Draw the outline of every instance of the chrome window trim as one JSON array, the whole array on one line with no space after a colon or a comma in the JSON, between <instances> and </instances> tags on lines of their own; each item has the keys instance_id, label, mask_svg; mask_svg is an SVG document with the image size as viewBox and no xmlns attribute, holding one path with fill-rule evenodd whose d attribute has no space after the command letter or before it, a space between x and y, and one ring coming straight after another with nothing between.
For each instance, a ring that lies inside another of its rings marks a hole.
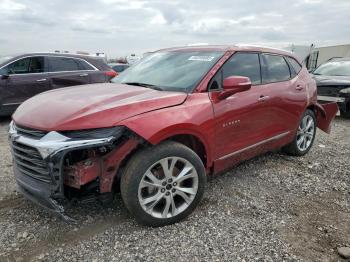
<instances>
[{"instance_id":1,"label":"chrome window trim","mask_svg":"<svg viewBox=\"0 0 350 262\"><path fill-rule=\"evenodd\" d=\"M22 103L18 102L14 102L12 103L6 103L1 105L4 106L8 106L15 105L19 105Z\"/></svg>"},{"instance_id":2,"label":"chrome window trim","mask_svg":"<svg viewBox=\"0 0 350 262\"><path fill-rule=\"evenodd\" d=\"M89 62L82 58L78 58L70 56L66 56L50 55L43 55L37 54L39 55L34 55L26 56L16 59L6 64L0 68L0 70L13 63L18 61L22 59L28 58L39 57L58 57L76 59L85 62L94 69L92 70L83 70L65 71L59 71L53 72L47 71L49 72L34 73L16 74L11 74L11 76L15 76L20 75L20 76L27 75L33 75L58 73L62 73L81 72L92 72L99 71L99 69L97 68Z\"/></svg>"}]
</instances>

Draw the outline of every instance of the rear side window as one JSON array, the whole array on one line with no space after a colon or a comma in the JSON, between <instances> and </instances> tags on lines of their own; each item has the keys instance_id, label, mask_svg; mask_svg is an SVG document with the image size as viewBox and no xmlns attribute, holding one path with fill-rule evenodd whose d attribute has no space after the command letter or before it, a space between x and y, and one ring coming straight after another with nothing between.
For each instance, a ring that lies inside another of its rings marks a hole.
<instances>
[{"instance_id":1,"label":"rear side window","mask_svg":"<svg viewBox=\"0 0 350 262\"><path fill-rule=\"evenodd\" d=\"M125 65L115 65L117 66L113 66L112 69L117 72L122 72L129 67Z\"/></svg>"},{"instance_id":2,"label":"rear side window","mask_svg":"<svg viewBox=\"0 0 350 262\"><path fill-rule=\"evenodd\" d=\"M287 58L287 59L289 63L291 66L291 68L294 73L293 75L295 76L296 75L301 71L302 67L295 59L288 57Z\"/></svg>"},{"instance_id":3,"label":"rear side window","mask_svg":"<svg viewBox=\"0 0 350 262\"><path fill-rule=\"evenodd\" d=\"M45 71L44 68L44 57L27 57L29 58L24 58L16 61L4 68L4 71L7 71L8 74L22 74L37 73L41 73Z\"/></svg>"},{"instance_id":4,"label":"rear side window","mask_svg":"<svg viewBox=\"0 0 350 262\"><path fill-rule=\"evenodd\" d=\"M284 81L289 80L291 76L289 67L287 63L284 58L284 57L278 55L262 54L263 63L262 78L263 83L270 83Z\"/></svg>"},{"instance_id":5,"label":"rear side window","mask_svg":"<svg viewBox=\"0 0 350 262\"><path fill-rule=\"evenodd\" d=\"M48 58L50 66L49 68L50 72L72 71L79 71L81 67L79 62L80 61L72 58L60 57L50 57Z\"/></svg>"},{"instance_id":6,"label":"rear side window","mask_svg":"<svg viewBox=\"0 0 350 262\"><path fill-rule=\"evenodd\" d=\"M259 55L255 53L242 53L240 52L233 55L233 57L228 60L224 65L222 69L223 71L223 79L230 76L242 76L249 77L253 85L261 84L261 71L260 66Z\"/></svg>"},{"instance_id":7,"label":"rear side window","mask_svg":"<svg viewBox=\"0 0 350 262\"><path fill-rule=\"evenodd\" d=\"M85 61L83 60L77 60L79 63L80 70L95 70L92 66Z\"/></svg>"}]
</instances>

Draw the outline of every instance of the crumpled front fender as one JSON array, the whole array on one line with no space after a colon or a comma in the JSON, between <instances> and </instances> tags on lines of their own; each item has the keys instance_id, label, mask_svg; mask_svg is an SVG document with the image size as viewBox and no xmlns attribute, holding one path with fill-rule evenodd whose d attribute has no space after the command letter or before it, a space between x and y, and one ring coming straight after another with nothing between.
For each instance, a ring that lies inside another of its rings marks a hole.
<instances>
[{"instance_id":1,"label":"crumpled front fender","mask_svg":"<svg viewBox=\"0 0 350 262\"><path fill-rule=\"evenodd\" d=\"M335 117L339 109L337 103L333 102L332 103L328 103L322 104L316 103L315 106L317 110L316 109L317 127L319 128L323 131L329 134L331 131L331 123Z\"/></svg>"}]
</instances>

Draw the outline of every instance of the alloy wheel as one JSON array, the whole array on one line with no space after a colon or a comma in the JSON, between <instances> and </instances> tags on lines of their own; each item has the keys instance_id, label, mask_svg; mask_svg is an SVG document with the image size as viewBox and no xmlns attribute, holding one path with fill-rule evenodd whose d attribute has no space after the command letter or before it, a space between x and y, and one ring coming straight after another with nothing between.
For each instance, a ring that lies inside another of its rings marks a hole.
<instances>
[{"instance_id":1,"label":"alloy wheel","mask_svg":"<svg viewBox=\"0 0 350 262\"><path fill-rule=\"evenodd\" d=\"M297 146L300 151L306 151L311 145L314 137L315 131L315 123L313 118L309 115L305 115L302 120L299 126L297 133Z\"/></svg>"},{"instance_id":2,"label":"alloy wheel","mask_svg":"<svg viewBox=\"0 0 350 262\"><path fill-rule=\"evenodd\" d=\"M138 199L140 204L144 211L145 211L153 217L160 218L171 218L181 213L188 208L195 198L198 190L198 175L196 169L190 162L183 158L177 157L168 157L160 160L153 164L146 172L141 179L138 190Z\"/></svg>"}]
</instances>

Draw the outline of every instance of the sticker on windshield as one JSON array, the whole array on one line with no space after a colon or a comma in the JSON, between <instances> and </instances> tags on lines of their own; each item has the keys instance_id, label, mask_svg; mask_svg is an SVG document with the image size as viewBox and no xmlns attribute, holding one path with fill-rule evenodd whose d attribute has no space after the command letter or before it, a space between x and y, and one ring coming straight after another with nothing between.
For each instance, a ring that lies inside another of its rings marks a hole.
<instances>
[{"instance_id":1,"label":"sticker on windshield","mask_svg":"<svg viewBox=\"0 0 350 262\"><path fill-rule=\"evenodd\" d=\"M209 56L192 56L187 60L192 61L203 61L208 62L212 61L215 57Z\"/></svg>"}]
</instances>

